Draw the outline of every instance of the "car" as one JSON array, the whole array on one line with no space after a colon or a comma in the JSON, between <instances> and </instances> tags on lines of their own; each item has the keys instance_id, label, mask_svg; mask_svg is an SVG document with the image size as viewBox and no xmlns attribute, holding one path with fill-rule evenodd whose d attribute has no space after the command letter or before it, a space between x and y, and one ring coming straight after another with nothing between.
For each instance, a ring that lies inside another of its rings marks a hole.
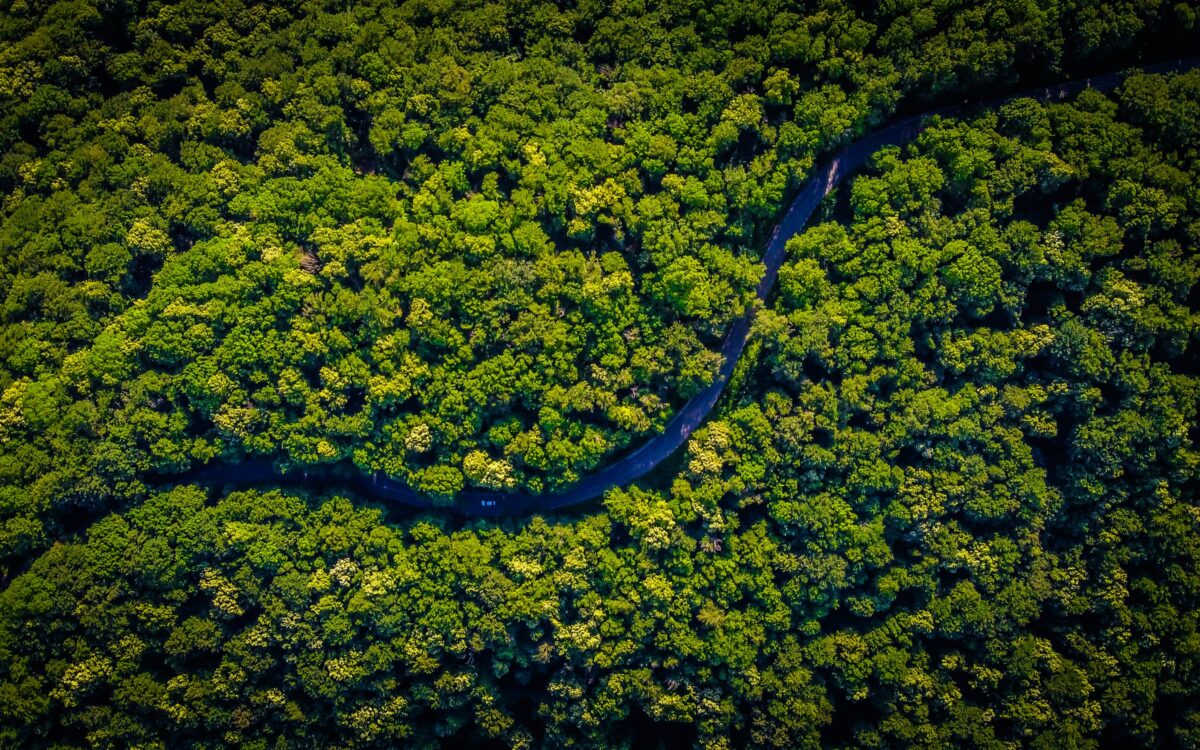
<instances>
[{"instance_id":1,"label":"car","mask_svg":"<svg viewBox=\"0 0 1200 750\"><path fill-rule=\"evenodd\" d=\"M491 508L496 506L496 500L493 499L489 500L480 500L481 507L487 508Z\"/></svg>"}]
</instances>

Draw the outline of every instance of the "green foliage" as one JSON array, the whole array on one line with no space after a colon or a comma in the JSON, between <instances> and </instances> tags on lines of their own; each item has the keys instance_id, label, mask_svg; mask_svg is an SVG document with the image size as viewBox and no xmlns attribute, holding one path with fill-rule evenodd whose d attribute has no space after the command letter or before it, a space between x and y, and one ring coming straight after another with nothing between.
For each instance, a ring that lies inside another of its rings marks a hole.
<instances>
[{"instance_id":1,"label":"green foliage","mask_svg":"<svg viewBox=\"0 0 1200 750\"><path fill-rule=\"evenodd\" d=\"M816 226L789 244L793 260L781 270L781 306L761 320L773 429L766 431L786 457L773 464L758 490L782 537L809 555L811 618L823 625L838 610L851 619L809 645L809 664L857 708L845 718L854 746L1016 744L1095 746L1097 736L1147 747L1189 741L1197 686L1190 676L1200 622L1194 575L1197 525L1193 479L1199 457L1194 442L1200 383L1194 376L1196 316L1189 306L1196 276L1192 223L1200 207L1180 186L1196 174L1194 143L1184 151L1129 124L1144 117L1147 91L1175 92L1186 99L1200 75L1131 78L1113 103L1090 93L1071 105L1044 106L1019 100L972 123L940 122L903 152L886 150L850 188L844 224Z\"/></svg>"},{"instance_id":2,"label":"green foliage","mask_svg":"<svg viewBox=\"0 0 1200 750\"><path fill-rule=\"evenodd\" d=\"M161 487L161 474L254 455L295 467L343 461L403 478L443 506L467 486L540 490L564 486L665 425L681 402L712 382L722 334L751 299L762 269L757 253L782 206L821 153L879 125L903 100L956 99L1037 75L1134 59L1195 29L1188 3L823 3L809 10L777 2L279 4L14 2L0 16L0 746L21 747L392 747L401 746L622 747L644 738L701 747L1194 746L1200 739L1200 540L1196 284L1200 277L1200 75L1131 76L1112 98L1089 91L1067 105L1014 100L972 122L936 121L909 147L883 149L830 205L827 221L796 238L725 403L654 482L611 491L601 506L567 519L460 523L440 514L400 520L333 494Z\"/></svg>"}]
</instances>

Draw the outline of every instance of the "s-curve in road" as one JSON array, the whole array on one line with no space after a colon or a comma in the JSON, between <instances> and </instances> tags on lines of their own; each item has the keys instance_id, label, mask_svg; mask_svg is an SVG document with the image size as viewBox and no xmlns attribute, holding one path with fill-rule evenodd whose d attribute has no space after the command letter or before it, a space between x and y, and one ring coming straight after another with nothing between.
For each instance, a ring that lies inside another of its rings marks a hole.
<instances>
[{"instance_id":1,"label":"s-curve in road","mask_svg":"<svg viewBox=\"0 0 1200 750\"><path fill-rule=\"evenodd\" d=\"M732 324L720 349L724 361L714 381L685 403L667 424L664 431L601 470L584 477L562 492L534 493L469 489L460 492L451 506L441 506L400 480L378 474L368 475L355 468L339 472L317 468L279 472L268 459L251 459L233 464L213 464L169 480L223 484L324 482L354 490L362 494L421 510L441 509L460 515L494 517L560 509L600 497L610 489L628 484L646 475L681 446L710 413L720 397L743 353L757 306L753 304ZM992 107L1022 97L1044 102L1060 102L1090 87L1103 92L1114 89L1133 72L1166 73L1200 66L1200 58L1188 58L1123 72L1046 86L990 100L945 107L901 119L855 141L820 163L800 190L773 231L763 254L764 273L756 289L758 302L767 300L786 255L786 242L803 230L821 200L883 147L907 143L919 134L931 116L954 116Z\"/></svg>"}]
</instances>

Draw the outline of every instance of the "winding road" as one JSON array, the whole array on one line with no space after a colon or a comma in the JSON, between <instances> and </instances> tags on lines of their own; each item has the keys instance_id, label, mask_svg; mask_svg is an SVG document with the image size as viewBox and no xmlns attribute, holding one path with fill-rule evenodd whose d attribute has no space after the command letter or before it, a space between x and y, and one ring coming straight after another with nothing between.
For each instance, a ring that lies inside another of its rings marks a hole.
<instances>
[{"instance_id":1,"label":"winding road","mask_svg":"<svg viewBox=\"0 0 1200 750\"><path fill-rule=\"evenodd\" d=\"M251 459L233 464L216 464L202 467L170 480L214 484L311 483L319 480L338 484L367 496L422 510L436 509L460 515L494 517L560 509L598 498L610 489L628 484L646 475L680 447L711 412L729 380L746 345L757 305L753 303L729 330L720 350L724 361L714 382L684 404L668 423L663 432L647 440L643 445L597 472L584 477L563 492L538 494L514 491L463 490L451 506L437 504L402 481L383 475L345 474L318 467L280 473L269 460ZM901 119L850 144L820 164L793 201L771 235L763 257L765 272L756 289L758 301L767 300L785 258L787 241L803 230L822 198L863 165L872 154L886 146L904 144L918 135L932 115L950 116L992 107L1017 98L1030 98L1043 102L1061 101L1089 87L1106 93L1116 88L1132 70L1043 87L985 101L945 107ZM1150 73L1166 73L1200 66L1200 58L1188 58L1136 69Z\"/></svg>"}]
</instances>

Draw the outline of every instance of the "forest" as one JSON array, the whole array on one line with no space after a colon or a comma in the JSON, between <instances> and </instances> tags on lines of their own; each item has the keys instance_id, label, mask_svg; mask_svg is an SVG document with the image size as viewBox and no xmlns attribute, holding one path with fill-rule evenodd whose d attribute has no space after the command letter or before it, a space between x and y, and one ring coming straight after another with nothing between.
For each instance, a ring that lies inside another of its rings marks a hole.
<instances>
[{"instance_id":1,"label":"forest","mask_svg":"<svg viewBox=\"0 0 1200 750\"><path fill-rule=\"evenodd\" d=\"M1196 53L1195 2L735 0L305 2L9 0L0 10L0 746L28 748L571 747L587 748L1200 747L1200 254L1200 70L1147 75L1136 68ZM682 449L647 476L580 508L499 519L463 519L455 500L466 489L554 494L639 447L718 375L722 339L749 304L758 306L748 345L718 406ZM898 117L1117 70L1131 70L1117 88L1044 103L1025 96L930 121L913 142L882 148L824 199L813 222L790 241L774 292L756 302L763 248L788 204L826 156ZM332 481L252 487L189 480L189 471L258 459L292 471L329 469ZM440 507L419 513L337 485L338 471L394 476Z\"/></svg>"}]
</instances>

